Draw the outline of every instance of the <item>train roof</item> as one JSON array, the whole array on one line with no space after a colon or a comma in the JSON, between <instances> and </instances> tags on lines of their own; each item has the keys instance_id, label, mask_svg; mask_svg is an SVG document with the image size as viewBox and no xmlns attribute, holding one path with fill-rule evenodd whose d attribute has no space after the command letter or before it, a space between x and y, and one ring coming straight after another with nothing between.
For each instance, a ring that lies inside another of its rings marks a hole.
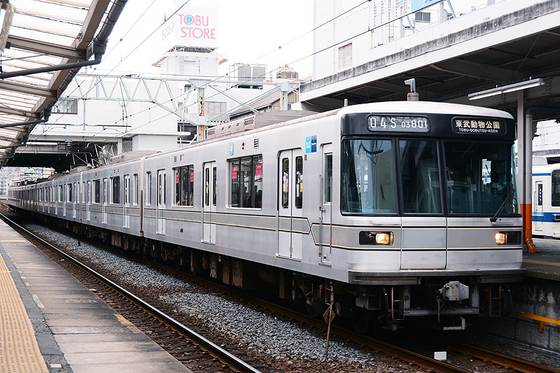
<instances>
[{"instance_id":1,"label":"train roof","mask_svg":"<svg viewBox=\"0 0 560 373\"><path fill-rule=\"evenodd\" d=\"M414 114L429 113L450 114L476 116L489 117L496 117L508 119L514 119L510 113L500 110L477 106L460 104L436 102L424 101L386 101L345 107L339 110L341 116L350 113L361 113L366 112L391 113L396 114L400 113L407 114L407 113Z\"/></svg>"}]
</instances>

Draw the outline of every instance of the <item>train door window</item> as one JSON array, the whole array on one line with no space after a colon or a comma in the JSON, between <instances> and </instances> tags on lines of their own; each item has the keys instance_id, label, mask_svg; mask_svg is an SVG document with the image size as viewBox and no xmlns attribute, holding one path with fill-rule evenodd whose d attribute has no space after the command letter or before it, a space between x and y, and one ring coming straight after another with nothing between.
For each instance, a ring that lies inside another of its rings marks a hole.
<instances>
[{"instance_id":1,"label":"train door window","mask_svg":"<svg viewBox=\"0 0 560 373\"><path fill-rule=\"evenodd\" d=\"M209 206L210 202L209 203L210 193L209 187L210 174L210 170L211 169L207 168L205 170L205 185L204 204L205 206Z\"/></svg>"},{"instance_id":2,"label":"train door window","mask_svg":"<svg viewBox=\"0 0 560 373\"><path fill-rule=\"evenodd\" d=\"M120 204L120 177L116 176L118 177L115 177L111 178L112 190L111 189L112 203L115 204Z\"/></svg>"},{"instance_id":3,"label":"train door window","mask_svg":"<svg viewBox=\"0 0 560 373\"><path fill-rule=\"evenodd\" d=\"M258 208L262 208L263 181L263 167L262 156L254 156L253 160L254 173L253 171L254 178L253 187L254 193L254 203L253 207Z\"/></svg>"},{"instance_id":4,"label":"train door window","mask_svg":"<svg viewBox=\"0 0 560 373\"><path fill-rule=\"evenodd\" d=\"M146 175L146 200L145 204L147 205L151 205L152 195L152 172L147 172Z\"/></svg>"},{"instance_id":5,"label":"train door window","mask_svg":"<svg viewBox=\"0 0 560 373\"><path fill-rule=\"evenodd\" d=\"M133 203L134 205L138 205L139 201L139 178L138 174L134 174L133 177Z\"/></svg>"},{"instance_id":6,"label":"train door window","mask_svg":"<svg viewBox=\"0 0 560 373\"><path fill-rule=\"evenodd\" d=\"M85 194L85 202L86 204L90 204L91 202L91 181L87 181L86 185Z\"/></svg>"},{"instance_id":7,"label":"train door window","mask_svg":"<svg viewBox=\"0 0 560 373\"><path fill-rule=\"evenodd\" d=\"M101 187L100 180L94 180L94 185L93 183L94 189L94 203L95 203L99 204L101 201Z\"/></svg>"},{"instance_id":8,"label":"train door window","mask_svg":"<svg viewBox=\"0 0 560 373\"><path fill-rule=\"evenodd\" d=\"M124 204L127 206L131 205L130 204L131 199L130 196L131 191L130 190L130 175L125 175L124 178Z\"/></svg>"},{"instance_id":9,"label":"train door window","mask_svg":"<svg viewBox=\"0 0 560 373\"><path fill-rule=\"evenodd\" d=\"M404 213L442 213L441 193L439 173L439 168L437 160L437 150L435 141L423 141L401 140L399 142L401 173L401 184L403 192Z\"/></svg>"},{"instance_id":10,"label":"train door window","mask_svg":"<svg viewBox=\"0 0 560 373\"><path fill-rule=\"evenodd\" d=\"M543 185L542 183L538 183L537 186L537 204L538 206L542 206L543 204Z\"/></svg>"},{"instance_id":11,"label":"train door window","mask_svg":"<svg viewBox=\"0 0 560 373\"><path fill-rule=\"evenodd\" d=\"M560 170L553 170L551 175L551 179L552 185L551 184L552 197L551 195L552 206L560 206Z\"/></svg>"},{"instance_id":12,"label":"train door window","mask_svg":"<svg viewBox=\"0 0 560 373\"><path fill-rule=\"evenodd\" d=\"M105 177L103 180L103 192L102 190L103 198L103 204L106 205L108 201L108 181Z\"/></svg>"},{"instance_id":13,"label":"train door window","mask_svg":"<svg viewBox=\"0 0 560 373\"><path fill-rule=\"evenodd\" d=\"M282 207L284 208L288 208L289 206L289 175L290 177L289 168L289 159L284 157L281 161L282 173Z\"/></svg>"},{"instance_id":14,"label":"train door window","mask_svg":"<svg viewBox=\"0 0 560 373\"><path fill-rule=\"evenodd\" d=\"M303 156L297 156L295 160L296 175L295 186L295 207L301 210L303 203Z\"/></svg>"},{"instance_id":15,"label":"train door window","mask_svg":"<svg viewBox=\"0 0 560 373\"><path fill-rule=\"evenodd\" d=\"M58 186L59 192L59 196L58 200L59 202L63 202L64 200L64 195L63 195L64 193L63 186L61 185Z\"/></svg>"},{"instance_id":16,"label":"train door window","mask_svg":"<svg viewBox=\"0 0 560 373\"><path fill-rule=\"evenodd\" d=\"M158 206L164 207L166 204L166 177L165 170L159 170L158 173L158 183L157 181L158 187L157 196L158 200L157 202Z\"/></svg>"},{"instance_id":17,"label":"train door window","mask_svg":"<svg viewBox=\"0 0 560 373\"><path fill-rule=\"evenodd\" d=\"M324 203L332 203L332 177L333 159L332 154L325 154L325 167L324 174L325 172L324 183Z\"/></svg>"},{"instance_id":18,"label":"train door window","mask_svg":"<svg viewBox=\"0 0 560 373\"><path fill-rule=\"evenodd\" d=\"M216 206L216 202L217 202L216 198L217 194L217 167L214 166L212 169L213 177L213 191L212 202L213 206Z\"/></svg>"},{"instance_id":19,"label":"train door window","mask_svg":"<svg viewBox=\"0 0 560 373\"><path fill-rule=\"evenodd\" d=\"M73 186L72 184L68 184L67 187L67 202L73 202Z\"/></svg>"}]
</instances>

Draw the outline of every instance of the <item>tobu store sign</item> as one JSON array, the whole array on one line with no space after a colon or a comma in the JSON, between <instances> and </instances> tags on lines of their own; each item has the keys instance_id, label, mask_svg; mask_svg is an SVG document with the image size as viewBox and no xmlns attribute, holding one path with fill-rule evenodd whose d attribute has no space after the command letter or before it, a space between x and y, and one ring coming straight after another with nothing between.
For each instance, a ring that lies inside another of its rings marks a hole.
<instances>
[{"instance_id":1,"label":"tobu store sign","mask_svg":"<svg viewBox=\"0 0 560 373\"><path fill-rule=\"evenodd\" d=\"M213 8L195 7L186 5L178 11L162 26L161 33L161 38L163 45L164 52L169 50L175 46L193 47L214 48L218 48L218 13L217 8Z\"/></svg>"}]
</instances>

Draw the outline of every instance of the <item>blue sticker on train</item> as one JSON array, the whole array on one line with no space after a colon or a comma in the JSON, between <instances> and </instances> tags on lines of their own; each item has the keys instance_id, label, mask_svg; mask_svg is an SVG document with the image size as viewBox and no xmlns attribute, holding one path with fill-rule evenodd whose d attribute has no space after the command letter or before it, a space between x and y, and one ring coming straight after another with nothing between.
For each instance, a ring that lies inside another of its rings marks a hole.
<instances>
[{"instance_id":1,"label":"blue sticker on train","mask_svg":"<svg viewBox=\"0 0 560 373\"><path fill-rule=\"evenodd\" d=\"M305 152L308 153L312 153L317 152L317 137L315 134L314 136L310 136L306 137L305 144Z\"/></svg>"}]
</instances>

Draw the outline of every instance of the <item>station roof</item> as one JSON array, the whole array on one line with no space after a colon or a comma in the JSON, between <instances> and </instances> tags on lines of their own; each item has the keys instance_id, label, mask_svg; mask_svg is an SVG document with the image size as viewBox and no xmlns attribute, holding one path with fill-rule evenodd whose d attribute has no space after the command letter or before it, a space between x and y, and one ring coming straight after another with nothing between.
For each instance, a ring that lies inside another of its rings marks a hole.
<instances>
[{"instance_id":1,"label":"station roof","mask_svg":"<svg viewBox=\"0 0 560 373\"><path fill-rule=\"evenodd\" d=\"M342 106L345 99L351 104L398 100L405 100L410 89L404 82L414 77L421 101L451 102L491 107L508 111L517 117L519 93L512 85L536 81L538 86L524 91L525 109L533 108L533 120L540 120L560 118L560 1L542 1L534 0L524 8L512 10L498 3L503 12L499 16L483 9L410 37L411 42L403 48L404 42L384 45L374 48L379 57L362 65L307 83L301 87L301 101L316 109L327 110ZM486 97L479 95L480 99L473 100L475 94L493 89Z\"/></svg>"},{"instance_id":2,"label":"station roof","mask_svg":"<svg viewBox=\"0 0 560 373\"><path fill-rule=\"evenodd\" d=\"M81 67L100 63L107 37L127 0L1 0L0 20L2 27L0 44L0 165L5 165L10 159L19 145L23 144L36 124L47 121L52 107L71 80Z\"/></svg>"}]
</instances>

